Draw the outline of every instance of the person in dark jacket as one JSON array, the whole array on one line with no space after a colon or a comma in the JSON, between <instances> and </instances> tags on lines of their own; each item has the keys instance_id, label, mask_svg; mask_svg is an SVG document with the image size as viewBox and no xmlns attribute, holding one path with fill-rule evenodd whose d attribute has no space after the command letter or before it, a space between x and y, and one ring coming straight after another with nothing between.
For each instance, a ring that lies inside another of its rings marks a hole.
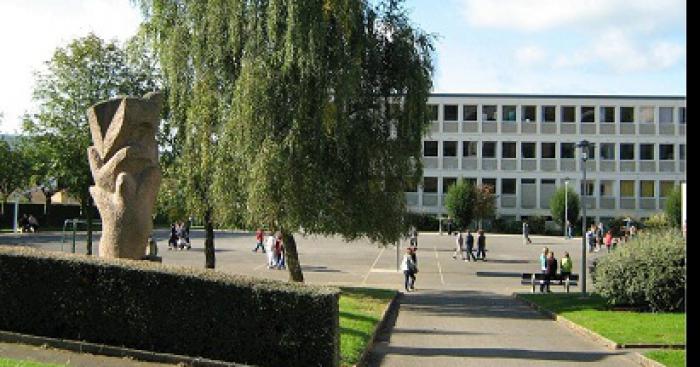
<instances>
[{"instance_id":1,"label":"person in dark jacket","mask_svg":"<svg viewBox=\"0 0 700 367\"><path fill-rule=\"evenodd\" d=\"M484 231L481 229L478 230L477 247L477 252L476 259L480 258L484 261L486 261L485 246L485 238Z\"/></svg>"},{"instance_id":2,"label":"person in dark jacket","mask_svg":"<svg viewBox=\"0 0 700 367\"><path fill-rule=\"evenodd\" d=\"M475 257L473 252L474 244L474 237L471 232L469 228L468 227L466 234L466 257L465 261L476 261L476 257Z\"/></svg>"},{"instance_id":3,"label":"person in dark jacket","mask_svg":"<svg viewBox=\"0 0 700 367\"><path fill-rule=\"evenodd\" d=\"M550 293L550 286L551 278L556 275L557 269L557 264L558 264L553 252L549 251L546 262L546 269L544 282L540 286L540 292L544 292L546 288L546 292Z\"/></svg>"}]
</instances>

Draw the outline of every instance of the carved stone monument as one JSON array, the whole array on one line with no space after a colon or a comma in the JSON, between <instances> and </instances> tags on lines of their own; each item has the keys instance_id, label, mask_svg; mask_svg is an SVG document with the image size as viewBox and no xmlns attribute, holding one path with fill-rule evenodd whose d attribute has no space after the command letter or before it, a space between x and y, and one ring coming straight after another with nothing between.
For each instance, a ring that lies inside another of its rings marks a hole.
<instances>
[{"instance_id":1,"label":"carved stone monument","mask_svg":"<svg viewBox=\"0 0 700 367\"><path fill-rule=\"evenodd\" d=\"M148 240L152 230L153 220L152 214L161 178L155 134L159 125L162 95L156 92L146 94L143 98L125 97L98 103L87 110L93 145L88 148L88 157L95 185L90 187L90 192L102 217L102 234L99 246L99 257L141 259L147 254Z\"/></svg>"}]
</instances>

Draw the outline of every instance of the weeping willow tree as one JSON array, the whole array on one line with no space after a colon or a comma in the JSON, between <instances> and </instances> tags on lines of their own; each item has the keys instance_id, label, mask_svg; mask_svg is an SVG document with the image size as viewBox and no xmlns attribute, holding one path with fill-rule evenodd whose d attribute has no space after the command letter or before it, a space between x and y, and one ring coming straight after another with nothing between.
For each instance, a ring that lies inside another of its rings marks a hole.
<instances>
[{"instance_id":1,"label":"weeping willow tree","mask_svg":"<svg viewBox=\"0 0 700 367\"><path fill-rule=\"evenodd\" d=\"M406 211L404 187L415 186L422 174L420 162L421 138L428 125L426 101L432 85L432 37L411 24L400 0L375 1L321 0L226 0L194 1L142 1L148 25L158 41L163 70L170 85L171 111L179 115L186 142L181 158L189 171L186 186L194 205L222 224L241 224L247 227L261 227L282 232L291 281L303 281L294 233L340 235L347 240L365 237L380 243L394 243L406 229L402 219Z\"/></svg>"}]
</instances>

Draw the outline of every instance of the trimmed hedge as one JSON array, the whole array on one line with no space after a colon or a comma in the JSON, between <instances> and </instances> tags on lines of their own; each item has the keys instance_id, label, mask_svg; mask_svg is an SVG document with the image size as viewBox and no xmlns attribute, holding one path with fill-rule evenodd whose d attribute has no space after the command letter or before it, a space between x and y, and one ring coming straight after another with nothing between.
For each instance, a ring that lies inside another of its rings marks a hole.
<instances>
[{"instance_id":1,"label":"trimmed hedge","mask_svg":"<svg viewBox=\"0 0 700 367\"><path fill-rule=\"evenodd\" d=\"M0 246L0 329L27 334L86 341L124 347L263 366L337 366L339 362L339 290L335 288L317 287L230 275L218 271L169 266L156 263L118 259L108 260L55 252L48 252L25 248Z\"/></svg>"},{"instance_id":2,"label":"trimmed hedge","mask_svg":"<svg viewBox=\"0 0 700 367\"><path fill-rule=\"evenodd\" d=\"M613 305L640 306L653 311L685 311L686 275L686 243L679 230L675 229L670 230L642 231L635 237L622 246L618 246L617 250L596 262L593 274L594 285L597 291Z\"/></svg>"}]
</instances>

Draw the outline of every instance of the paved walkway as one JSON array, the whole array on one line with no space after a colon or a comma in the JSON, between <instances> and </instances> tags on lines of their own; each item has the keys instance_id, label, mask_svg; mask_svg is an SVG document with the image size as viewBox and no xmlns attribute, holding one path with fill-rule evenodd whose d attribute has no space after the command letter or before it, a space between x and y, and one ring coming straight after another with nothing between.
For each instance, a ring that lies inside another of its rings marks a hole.
<instances>
[{"instance_id":1,"label":"paved walkway","mask_svg":"<svg viewBox=\"0 0 700 367\"><path fill-rule=\"evenodd\" d=\"M417 292L404 295L397 315L371 354L371 366L581 366L637 366L635 362L623 352L609 350L544 317L513 297L512 292L529 292L529 287L520 285L520 273L537 271L539 264L538 258L543 246L548 246L559 259L565 250L572 255L575 274L580 272L581 239L565 240L560 238L532 236L533 244L524 245L520 236L487 234L487 262L472 263L452 259L454 238L434 234L420 234L419 239ZM380 248L363 241L346 243L337 238L298 236L297 241L305 278L308 283L381 287L403 290L403 275L396 271L397 256L395 247ZM252 252L255 237L248 233L217 232L216 237L217 270L273 279L287 280L287 271L269 270L264 267L265 255ZM164 263L182 266L204 267L202 233L193 233L193 249L189 251L167 251L166 242L167 231L159 230L157 237ZM37 236L0 235L0 244L19 243L60 251L60 233ZM605 253L589 253L589 261ZM563 287L552 287L553 292L563 292ZM85 247L83 242L78 245L79 252Z\"/></svg>"}]
</instances>

